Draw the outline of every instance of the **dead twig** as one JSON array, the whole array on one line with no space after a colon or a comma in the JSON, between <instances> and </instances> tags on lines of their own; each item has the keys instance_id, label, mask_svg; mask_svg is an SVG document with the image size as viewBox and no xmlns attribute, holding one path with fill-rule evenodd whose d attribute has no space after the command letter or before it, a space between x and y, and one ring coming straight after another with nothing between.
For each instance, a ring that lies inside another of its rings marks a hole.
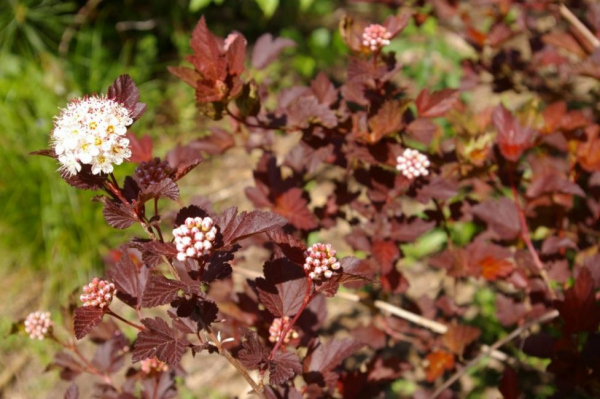
<instances>
[{"instance_id":1,"label":"dead twig","mask_svg":"<svg viewBox=\"0 0 600 399\"><path fill-rule=\"evenodd\" d=\"M557 310L553 310L521 326L505 337L495 342L492 346L487 349L482 351L479 355L470 361L461 369L455 373L439 387L436 390L429 399L435 399L443 392L486 357L491 355L491 353L517 337L523 332L536 325L544 323L554 319L560 314Z\"/></svg>"},{"instance_id":2,"label":"dead twig","mask_svg":"<svg viewBox=\"0 0 600 399\"><path fill-rule=\"evenodd\" d=\"M600 48L600 41L579 19L563 4L559 4L559 11L562 17L579 33L586 39L593 48Z\"/></svg>"}]
</instances>

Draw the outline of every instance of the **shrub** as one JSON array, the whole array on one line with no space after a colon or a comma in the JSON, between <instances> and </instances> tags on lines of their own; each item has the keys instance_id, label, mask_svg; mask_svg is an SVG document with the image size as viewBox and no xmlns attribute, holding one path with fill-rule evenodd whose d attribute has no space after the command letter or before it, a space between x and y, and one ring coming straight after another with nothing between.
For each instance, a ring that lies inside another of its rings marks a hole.
<instances>
[{"instance_id":1,"label":"shrub","mask_svg":"<svg viewBox=\"0 0 600 399\"><path fill-rule=\"evenodd\" d=\"M198 111L215 120L232 120L232 131L213 127L212 134L170 152L164 160L153 158L151 142L114 127L123 111L126 127L143 115L145 107L131 78L121 75L103 96L94 97L116 112L94 119L81 109L58 136L59 118L52 135L61 139L39 154L59 159L63 180L76 188L104 192L96 198L108 224L119 230L139 223L148 235L123 244L119 259L106 271L106 280L95 279L84 288L83 305L73 309L73 333L78 340L90 335L98 347L91 363L74 342L62 340L49 324L35 330L64 346L54 363L66 380L88 371L104 381L96 387L100 397L173 397L182 356L206 351L226 358L247 381L256 396L273 398L324 397L364 398L382 396L396 379L412 379L421 385L414 397L451 397L461 389L453 383L488 355L506 364L497 385L505 398L537 395L545 383L542 369L516 362L520 352L547 360L555 397L598 396L598 331L600 316L596 291L600 285L597 250L599 164L596 153L599 127L594 121L593 94L568 90L576 78L596 75L598 42L565 6L546 9L528 5L504 3L470 11L487 15L488 31L466 19L457 30L474 48L477 56L465 62L462 89L422 90L413 98L395 78L402 65L384 47L411 22L435 17L422 9L391 16L378 26L346 17L339 28L351 52L345 81L334 83L322 72L309 85L286 88L275 93L251 79L253 71L264 69L292 42L266 35L258 39L246 68L246 39L237 31L222 39L212 34L202 18L192 33L190 67L168 68L195 90ZM245 190L256 210L240 213L235 207L216 213L208 202L183 207L174 215L159 212L159 199L179 201L178 181L207 157L217 157L238 144L261 155L254 170L255 186ZM395 265L425 236L436 231L444 233L443 249L419 256L422 267L442 270L448 281L433 295L410 298L406 293L411 281ZM320 331L326 317L325 298L337 295L370 305L369 323L351 329L352 338L322 340ZM495 296L495 319L477 323L456 300L455 289L468 283ZM253 245L266 248L270 255L261 273L235 292L228 283L233 272L251 273L236 266L236 259ZM491 80L494 91L527 91L529 102L505 105L481 104L468 91ZM342 256L331 244L316 242L327 231L338 233L349 226L345 239L355 256ZM574 30L546 32L534 17L544 12L571 23ZM129 152L139 168L120 185L111 170ZM135 310L140 320L127 320L110 308L114 296ZM532 53L527 61L510 40L530 35ZM276 141L295 135L298 143L285 153L276 152ZM132 363L120 387L113 378L130 354ZM458 11L452 6L430 9L440 19L453 17ZM109 316L138 331L133 344ZM346 360L360 350L367 356L360 367L352 367ZM500 338L487 326L498 324L513 331ZM507 354L498 348L518 338L519 346ZM329 193L321 207L313 204L316 192ZM78 396L75 384L66 395ZM579 57L563 56L563 48ZM534 325L538 332L524 336Z\"/></svg>"}]
</instances>

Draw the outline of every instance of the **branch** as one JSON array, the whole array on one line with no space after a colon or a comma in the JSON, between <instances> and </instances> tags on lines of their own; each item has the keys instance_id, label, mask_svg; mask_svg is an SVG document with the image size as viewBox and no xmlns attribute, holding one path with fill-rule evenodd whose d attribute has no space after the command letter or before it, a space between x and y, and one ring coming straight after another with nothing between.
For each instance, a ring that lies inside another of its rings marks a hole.
<instances>
[{"instance_id":1,"label":"branch","mask_svg":"<svg viewBox=\"0 0 600 399\"><path fill-rule=\"evenodd\" d=\"M525 215L520 203L517 190L511 173L511 188L515 205L516 205L521 231L521 236L526 245L543 280L546 286L551 299L553 300L557 299L556 294L552 288L549 278L543 264L540 259L532 242L530 233Z\"/></svg>"},{"instance_id":2,"label":"branch","mask_svg":"<svg viewBox=\"0 0 600 399\"><path fill-rule=\"evenodd\" d=\"M557 310L553 310L527 323L516 329L510 334L503 338L495 342L492 346L487 349L482 351L479 355L470 361L461 369L455 373L439 387L436 390L429 399L434 399L436 398L471 369L477 365L481 360L490 355L493 351L498 349L502 346L516 338L516 337L533 326L552 320L560 314Z\"/></svg>"},{"instance_id":3,"label":"branch","mask_svg":"<svg viewBox=\"0 0 600 399\"><path fill-rule=\"evenodd\" d=\"M595 49L600 47L600 41L579 19L563 4L559 4L559 11L562 17L579 33L588 41L591 46Z\"/></svg>"},{"instance_id":4,"label":"branch","mask_svg":"<svg viewBox=\"0 0 600 399\"><path fill-rule=\"evenodd\" d=\"M224 348L222 346L221 342L218 338L212 331L208 326L206 330L212 341L217 348L219 352L229 363L235 367L249 384L260 399L267 399L263 391L249 374L245 367L236 359Z\"/></svg>"},{"instance_id":5,"label":"branch","mask_svg":"<svg viewBox=\"0 0 600 399\"><path fill-rule=\"evenodd\" d=\"M378 309L389 313L439 334L445 334L449 328L446 325L423 317L380 300L375 300L372 305ZM368 306L358 295L346 292L337 292L336 297L354 302L361 303ZM235 272L247 278L254 279L261 276L261 274L257 272L236 266L234 269ZM492 351L492 357L502 362L509 360L509 357L504 353L500 351ZM482 344L482 349L486 350L488 347Z\"/></svg>"}]
</instances>

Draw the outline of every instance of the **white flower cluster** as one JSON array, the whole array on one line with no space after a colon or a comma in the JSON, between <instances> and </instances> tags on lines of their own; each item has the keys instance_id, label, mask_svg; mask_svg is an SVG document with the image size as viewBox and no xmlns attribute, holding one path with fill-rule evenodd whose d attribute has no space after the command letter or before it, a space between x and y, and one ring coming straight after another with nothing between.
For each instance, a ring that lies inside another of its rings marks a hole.
<instances>
[{"instance_id":1,"label":"white flower cluster","mask_svg":"<svg viewBox=\"0 0 600 399\"><path fill-rule=\"evenodd\" d=\"M278 342L280 334L286 329L287 329L290 323L290 320L288 316L281 318L275 318L269 328L269 341L274 343ZM292 328L286 334L283 340L283 344L287 344L291 341L299 337L298 333Z\"/></svg>"},{"instance_id":2,"label":"white flower cluster","mask_svg":"<svg viewBox=\"0 0 600 399\"><path fill-rule=\"evenodd\" d=\"M427 156L416 150L407 148L404 151L402 155L397 157L397 164L396 168L408 179L411 180L421 176L427 176L429 173L428 169L430 165L430 161L428 160Z\"/></svg>"},{"instance_id":3,"label":"white flower cluster","mask_svg":"<svg viewBox=\"0 0 600 399\"><path fill-rule=\"evenodd\" d=\"M208 217L201 218L197 217L194 218L190 217L186 219L184 224L174 229L173 233L177 250L178 250L177 259L184 262L186 259L204 255L210 252L213 243L216 237L217 230L212 219Z\"/></svg>"},{"instance_id":4,"label":"white flower cluster","mask_svg":"<svg viewBox=\"0 0 600 399\"><path fill-rule=\"evenodd\" d=\"M386 28L381 25L377 24L372 24L365 28L362 37L363 41L363 45L368 48L373 52L380 50L383 47L390 44L391 35Z\"/></svg>"},{"instance_id":5,"label":"white flower cluster","mask_svg":"<svg viewBox=\"0 0 600 399\"><path fill-rule=\"evenodd\" d=\"M51 316L49 312L36 311L28 315L24 322L25 328L26 333L33 339L43 340L48 333L50 328L52 325Z\"/></svg>"},{"instance_id":6,"label":"white flower cluster","mask_svg":"<svg viewBox=\"0 0 600 399\"><path fill-rule=\"evenodd\" d=\"M305 259L304 269L312 280L321 278L322 276L328 279L332 277L334 271L338 270L341 266L336 257L336 251L332 248L331 244L326 244L318 243L312 245L307 251L307 256Z\"/></svg>"},{"instance_id":7,"label":"white flower cluster","mask_svg":"<svg viewBox=\"0 0 600 399\"><path fill-rule=\"evenodd\" d=\"M169 366L155 357L151 358L145 359L140 362L141 369L145 374L158 373L169 370Z\"/></svg>"},{"instance_id":8,"label":"white flower cluster","mask_svg":"<svg viewBox=\"0 0 600 399\"><path fill-rule=\"evenodd\" d=\"M79 298L83 302L83 306L92 306L104 308L109 306L116 292L115 285L104 280L100 280L99 278L95 277L91 282L83 287L83 294Z\"/></svg>"},{"instance_id":9,"label":"white flower cluster","mask_svg":"<svg viewBox=\"0 0 600 399\"><path fill-rule=\"evenodd\" d=\"M122 104L102 96L93 96L72 101L55 119L55 127L51 134L52 145L61 165L60 169L72 176L80 172L83 164L91 165L92 174L107 173L113 172L113 164L119 165L131 156L130 143L128 139L124 137L127 131L127 127L133 123L130 113Z\"/></svg>"}]
</instances>

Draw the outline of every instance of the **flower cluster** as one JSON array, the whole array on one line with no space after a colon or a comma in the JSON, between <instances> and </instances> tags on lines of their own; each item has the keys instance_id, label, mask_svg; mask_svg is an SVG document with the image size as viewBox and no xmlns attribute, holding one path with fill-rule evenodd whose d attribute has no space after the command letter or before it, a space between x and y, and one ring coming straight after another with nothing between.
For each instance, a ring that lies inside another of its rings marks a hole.
<instances>
[{"instance_id":1,"label":"flower cluster","mask_svg":"<svg viewBox=\"0 0 600 399\"><path fill-rule=\"evenodd\" d=\"M91 282L83 287L84 294L80 295L80 300L83 302L83 306L94 306L104 308L109 306L116 292L115 285L104 280L101 280L96 277Z\"/></svg>"},{"instance_id":2,"label":"flower cluster","mask_svg":"<svg viewBox=\"0 0 600 399\"><path fill-rule=\"evenodd\" d=\"M135 174L138 184L143 187L147 187L158 183L171 175L172 170L167 161L162 161L156 156L153 160L146 162L141 162L139 166L135 169Z\"/></svg>"},{"instance_id":3,"label":"flower cluster","mask_svg":"<svg viewBox=\"0 0 600 399\"><path fill-rule=\"evenodd\" d=\"M404 151L402 155L397 157L397 164L396 168L408 179L411 180L421 176L427 176L429 173L428 168L431 164L426 155L423 154L416 150L407 148Z\"/></svg>"},{"instance_id":4,"label":"flower cluster","mask_svg":"<svg viewBox=\"0 0 600 399\"><path fill-rule=\"evenodd\" d=\"M49 312L36 311L28 315L24 322L25 328L26 333L33 339L43 340L48 333L52 323Z\"/></svg>"},{"instance_id":5,"label":"flower cluster","mask_svg":"<svg viewBox=\"0 0 600 399\"><path fill-rule=\"evenodd\" d=\"M384 26L377 24L372 24L365 28L362 37L363 41L363 45L368 48L373 52L380 50L383 47L390 44L391 35Z\"/></svg>"},{"instance_id":6,"label":"flower cluster","mask_svg":"<svg viewBox=\"0 0 600 399\"><path fill-rule=\"evenodd\" d=\"M279 340L280 335L290 324L290 318L286 316L282 318L275 318L269 328L269 341L275 343ZM294 329L290 329L286 334L283 340L283 343L286 344L299 337L298 333Z\"/></svg>"},{"instance_id":7,"label":"flower cluster","mask_svg":"<svg viewBox=\"0 0 600 399\"><path fill-rule=\"evenodd\" d=\"M169 370L169 366L155 357L151 358L145 359L140 362L142 372L147 374L164 372Z\"/></svg>"},{"instance_id":8,"label":"flower cluster","mask_svg":"<svg viewBox=\"0 0 600 399\"><path fill-rule=\"evenodd\" d=\"M212 219L208 217L201 218L197 217L194 218L190 217L186 219L184 224L174 229L173 234L175 238L175 242L178 253L176 258L182 262L187 259L208 254L212 248L216 236L217 230Z\"/></svg>"},{"instance_id":9,"label":"flower cluster","mask_svg":"<svg viewBox=\"0 0 600 399\"><path fill-rule=\"evenodd\" d=\"M338 270L341 266L336 257L335 258L336 252L330 244L317 243L308 248L307 252L307 256L305 259L304 269L308 274L309 277L314 280L323 277L328 278L332 277L334 271Z\"/></svg>"},{"instance_id":10,"label":"flower cluster","mask_svg":"<svg viewBox=\"0 0 600 399\"><path fill-rule=\"evenodd\" d=\"M91 165L92 174L109 173L113 172L113 164L119 165L131 156L130 143L128 139L124 137L127 131L127 127L133 123L128 110L120 103L102 96L93 96L72 101L55 119L55 127L51 134L52 145L61 165L61 170L72 176L81 171L82 164Z\"/></svg>"}]
</instances>

